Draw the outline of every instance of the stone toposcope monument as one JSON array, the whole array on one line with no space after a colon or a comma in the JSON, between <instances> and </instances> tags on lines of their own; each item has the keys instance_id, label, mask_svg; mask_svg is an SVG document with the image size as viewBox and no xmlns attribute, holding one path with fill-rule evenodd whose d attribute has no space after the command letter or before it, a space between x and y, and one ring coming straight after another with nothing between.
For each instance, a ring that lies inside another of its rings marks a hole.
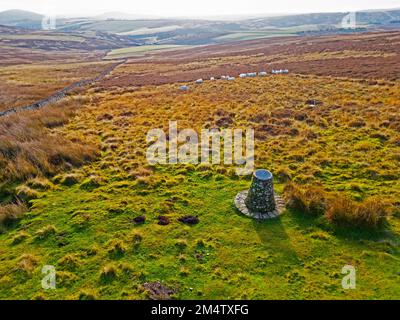
<instances>
[{"instance_id":1,"label":"stone toposcope monument","mask_svg":"<svg viewBox=\"0 0 400 320\"><path fill-rule=\"evenodd\" d=\"M236 207L242 214L260 220L270 219L278 217L284 210L285 206L283 199L274 192L273 180L273 176L271 172L267 170L262 169L254 172L252 183L250 189L240 192L236 197L234 202Z\"/></svg>"}]
</instances>

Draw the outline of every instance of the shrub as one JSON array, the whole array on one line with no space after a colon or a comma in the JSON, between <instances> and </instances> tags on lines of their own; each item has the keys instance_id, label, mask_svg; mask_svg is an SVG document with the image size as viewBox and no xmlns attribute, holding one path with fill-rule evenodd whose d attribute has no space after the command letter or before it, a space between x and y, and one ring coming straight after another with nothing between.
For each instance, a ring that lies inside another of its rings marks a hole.
<instances>
[{"instance_id":1,"label":"shrub","mask_svg":"<svg viewBox=\"0 0 400 320\"><path fill-rule=\"evenodd\" d=\"M327 206L327 199L326 195L324 191L317 187L301 187L291 183L286 186L284 190L285 196L287 202L287 206L290 208L301 211L309 215L314 216L319 216L324 214Z\"/></svg>"}]
</instances>

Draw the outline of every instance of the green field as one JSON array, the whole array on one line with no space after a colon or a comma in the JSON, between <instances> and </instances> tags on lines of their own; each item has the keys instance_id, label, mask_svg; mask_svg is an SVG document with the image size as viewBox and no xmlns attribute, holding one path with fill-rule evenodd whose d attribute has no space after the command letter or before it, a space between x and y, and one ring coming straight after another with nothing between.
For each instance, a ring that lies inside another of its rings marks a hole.
<instances>
[{"instance_id":1,"label":"green field","mask_svg":"<svg viewBox=\"0 0 400 320\"><path fill-rule=\"evenodd\" d=\"M265 38L278 37L291 36L295 36L295 34L293 33L287 33L276 31L278 32L268 32L270 31L265 32L261 31L262 32L254 32L251 31L247 32L242 32L234 33L222 36L215 38L215 40L220 41L228 42L229 41L240 41L258 39Z\"/></svg>"},{"instance_id":2,"label":"green field","mask_svg":"<svg viewBox=\"0 0 400 320\"><path fill-rule=\"evenodd\" d=\"M139 46L117 49L113 50L106 55L105 59L117 59L134 57L143 56L149 53L159 51L163 51L183 49L191 48L193 46L179 45L142 45L144 46Z\"/></svg>"}]
</instances>

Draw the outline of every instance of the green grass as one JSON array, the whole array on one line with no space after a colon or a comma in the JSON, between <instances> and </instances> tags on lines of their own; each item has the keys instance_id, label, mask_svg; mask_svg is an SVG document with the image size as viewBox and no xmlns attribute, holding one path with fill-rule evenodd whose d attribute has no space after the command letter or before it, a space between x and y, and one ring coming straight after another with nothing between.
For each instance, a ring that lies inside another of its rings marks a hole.
<instances>
[{"instance_id":1,"label":"green grass","mask_svg":"<svg viewBox=\"0 0 400 320\"><path fill-rule=\"evenodd\" d=\"M203 172L180 169L159 168L153 176L152 183L140 185L134 181L115 179L112 174L105 176L106 184L90 191L80 188L79 184L69 188L62 187L44 194L42 198L35 200L28 216L8 233L0 236L0 250L3 254L0 269L0 299L28 299L40 297L52 299L77 298L82 291L94 292L97 298L110 299L130 299L147 298L141 287L144 282L159 281L176 290L176 299L344 299L354 298L375 299L400 297L400 289L397 285L399 275L395 273L399 260L397 244L400 238L390 233L340 232L332 230L324 223L287 210L281 219L259 223L238 214L231 203L236 193L248 187L250 181L227 178L203 177ZM347 264L355 265L358 271L357 290L344 291L341 287L341 268ZM58 274L56 291L41 290L41 269L42 265L55 265ZM18 266L18 259L24 254L32 254L38 260L31 275ZM186 227L175 219L186 214L199 216L200 224ZM112 264L116 270L115 277L100 277L101 269ZM158 226L156 216L166 213L172 222L167 226ZM148 218L144 225L136 226L129 220L143 214ZM123 242L124 251L116 253L112 250L115 241ZM20 230L25 230L23 240L13 244L13 239L20 234ZM134 241L134 234L140 234L142 239L139 243Z\"/></svg>"},{"instance_id":2,"label":"green grass","mask_svg":"<svg viewBox=\"0 0 400 320\"><path fill-rule=\"evenodd\" d=\"M171 50L184 49L191 48L191 46L179 45L142 45L144 46L139 46L117 49L115 49L109 52L105 58L106 59L115 59L128 58L133 57L142 56L148 53L156 51L162 51Z\"/></svg>"},{"instance_id":3,"label":"green grass","mask_svg":"<svg viewBox=\"0 0 400 320\"><path fill-rule=\"evenodd\" d=\"M61 35L63 34L58 35L42 34L27 34L25 35L3 35L2 34L1 39L14 40L27 40L32 41L36 40L41 41L65 41L82 42L85 40L83 37L67 35Z\"/></svg>"},{"instance_id":4,"label":"green grass","mask_svg":"<svg viewBox=\"0 0 400 320\"><path fill-rule=\"evenodd\" d=\"M289 33L281 31L259 31L253 32L255 31L251 31L247 32L239 32L226 35L215 38L215 40L220 41L238 41L251 40L265 38L278 37L291 36L295 36L295 33Z\"/></svg>"}]
</instances>

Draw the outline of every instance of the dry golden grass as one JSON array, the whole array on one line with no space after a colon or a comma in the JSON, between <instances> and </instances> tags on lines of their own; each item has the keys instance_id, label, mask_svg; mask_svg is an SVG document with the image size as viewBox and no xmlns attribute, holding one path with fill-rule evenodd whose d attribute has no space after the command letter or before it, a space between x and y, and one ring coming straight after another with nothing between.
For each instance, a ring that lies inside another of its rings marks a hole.
<instances>
[{"instance_id":1,"label":"dry golden grass","mask_svg":"<svg viewBox=\"0 0 400 320\"><path fill-rule=\"evenodd\" d=\"M347 195L340 193L328 193L322 187L314 186L302 186L291 183L285 186L284 192L287 202L287 206L299 212L314 216L318 216L325 215L330 222L338 226L349 227L369 228L372 229L382 227L387 221L387 219L392 213L393 206L387 201L377 196L369 197L360 202L354 201Z\"/></svg>"},{"instance_id":2,"label":"dry golden grass","mask_svg":"<svg viewBox=\"0 0 400 320\"><path fill-rule=\"evenodd\" d=\"M76 108L87 102L86 98L77 96L39 110L17 113L0 119L0 202L2 197L6 198L12 196L14 188L10 191L8 187L18 182L20 183L36 177L46 177L54 175L62 170L67 170L93 160L98 154L98 148L93 143L89 143L81 136L72 135L68 137L58 132L57 128L66 124L75 113ZM18 189L22 199L30 199L30 192L26 192L29 186ZM31 180L30 184L34 186L41 184L38 189L45 187L39 180Z\"/></svg>"},{"instance_id":3,"label":"dry golden grass","mask_svg":"<svg viewBox=\"0 0 400 320\"><path fill-rule=\"evenodd\" d=\"M0 72L0 111L6 110L30 104L45 98L59 90L75 82L85 79L89 79L98 75L110 65L111 63L101 62L67 63L22 65L1 67Z\"/></svg>"},{"instance_id":4,"label":"dry golden grass","mask_svg":"<svg viewBox=\"0 0 400 320\"><path fill-rule=\"evenodd\" d=\"M21 218L23 214L27 211L27 208L25 204L21 202L17 202L17 203L8 204L6 205L0 206L0 230L9 224L14 222Z\"/></svg>"},{"instance_id":5,"label":"dry golden grass","mask_svg":"<svg viewBox=\"0 0 400 320\"><path fill-rule=\"evenodd\" d=\"M327 205L327 199L326 195L321 188L314 186L310 186L303 188L302 188L292 183L286 185L284 190L287 203L288 207L302 212L309 215L315 216L324 215Z\"/></svg>"},{"instance_id":6,"label":"dry golden grass","mask_svg":"<svg viewBox=\"0 0 400 320\"><path fill-rule=\"evenodd\" d=\"M392 208L390 204L382 199L377 197L368 198L360 203L354 201L347 197L337 196L331 200L326 215L329 221L340 226L346 226L366 228L377 228L383 226L392 212Z\"/></svg>"}]
</instances>

